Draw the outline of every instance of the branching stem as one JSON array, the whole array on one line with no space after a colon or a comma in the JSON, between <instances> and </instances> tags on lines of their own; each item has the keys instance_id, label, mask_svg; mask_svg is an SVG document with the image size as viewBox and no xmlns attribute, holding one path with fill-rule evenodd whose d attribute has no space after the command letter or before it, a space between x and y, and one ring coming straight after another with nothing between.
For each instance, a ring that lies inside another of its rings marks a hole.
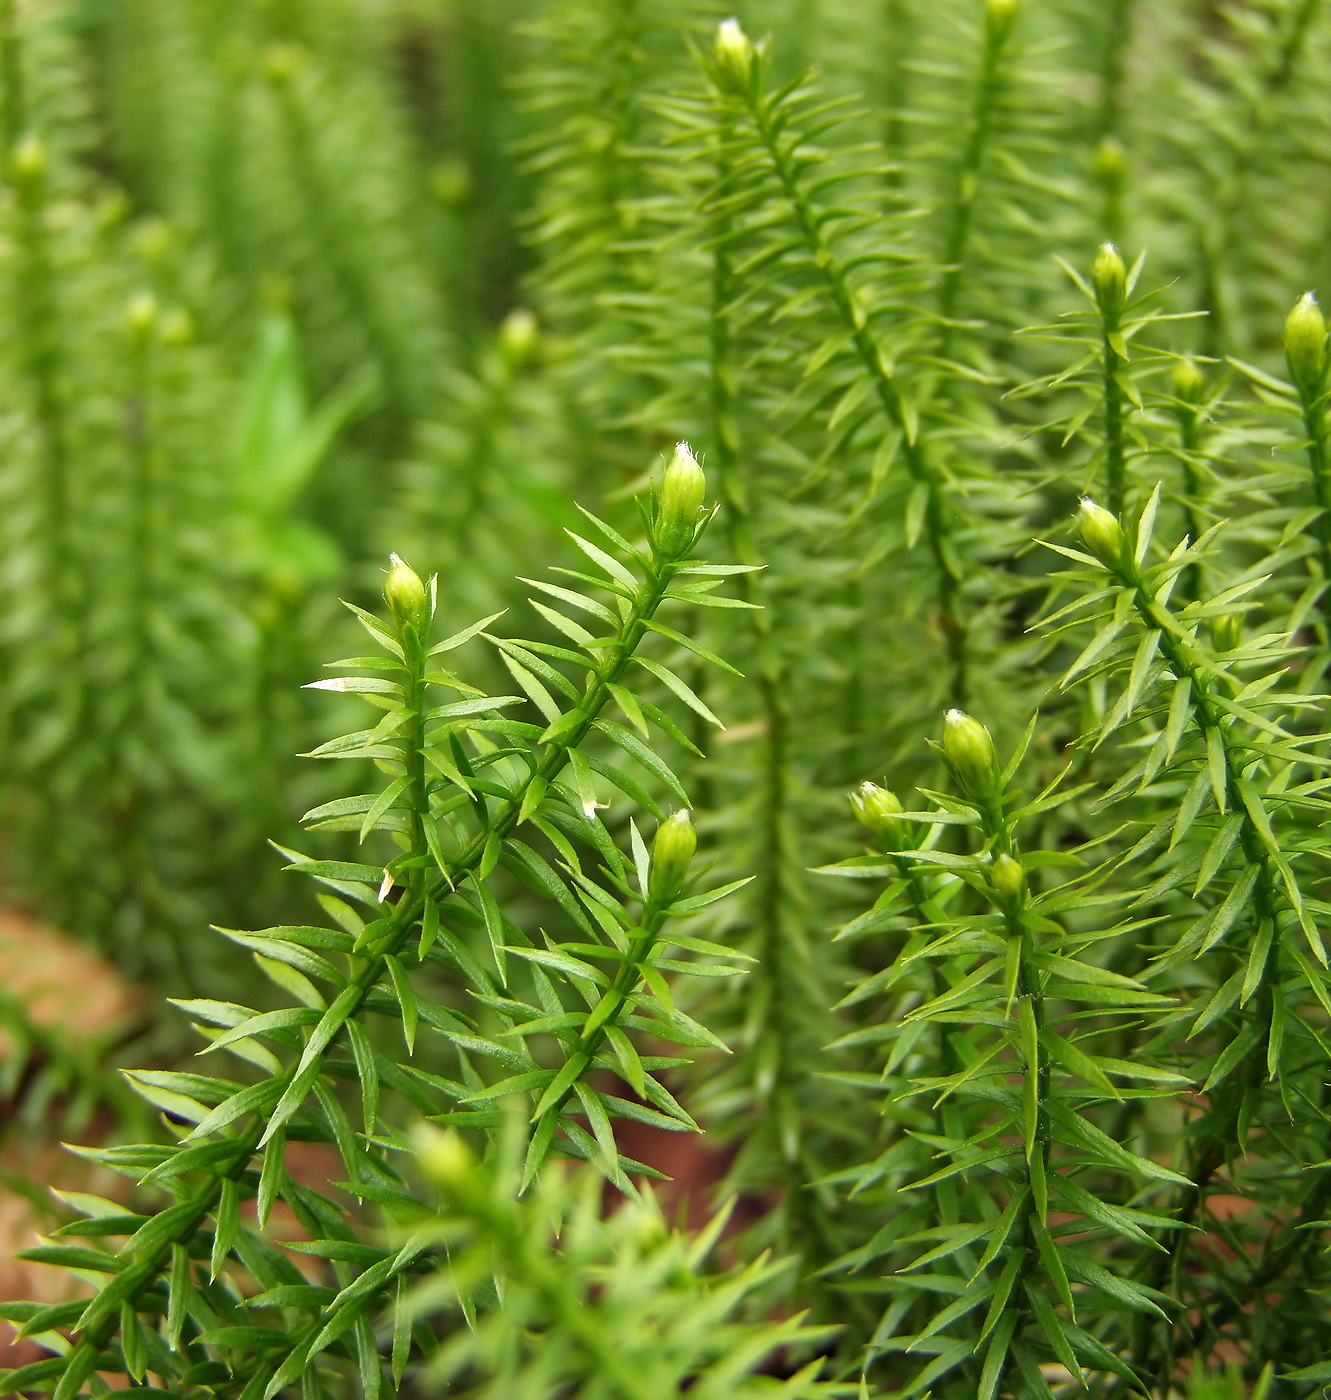
<instances>
[{"instance_id":1,"label":"branching stem","mask_svg":"<svg viewBox=\"0 0 1331 1400\"><path fill-rule=\"evenodd\" d=\"M294 1092L303 1100L330 1049L385 975L387 957L399 953L424 910L426 899L446 896L476 874L491 840L506 837L518 823L528 791L537 783L548 786L568 762L568 753L586 737L638 647L679 566L679 562L655 556L604 661L588 677L575 723L547 744L544 757L533 764L524 783L502 804L491 823L472 838L444 873L430 876L424 863L430 854L423 827L429 818L423 754L427 642L404 646L409 675L406 691L411 709L411 753L406 760L413 794L410 855L415 863L409 884L391 910L385 931L370 945L341 999L345 1014L333 1036L303 1070L291 1065L274 1079L273 1096L281 1088L283 1099ZM216 1206L225 1180L238 1180L276 1122L260 1111L235 1140L235 1154L211 1169L169 1231L139 1255L131 1242L120 1252L126 1268L117 1278L133 1281L116 1289L116 1301L132 1305L160 1274L171 1258L171 1246L187 1242L198 1232ZM96 1299L75 1329L83 1334L71 1354L52 1400L72 1400L97 1363L98 1355L116 1330L119 1308L98 1308Z\"/></svg>"}]
</instances>

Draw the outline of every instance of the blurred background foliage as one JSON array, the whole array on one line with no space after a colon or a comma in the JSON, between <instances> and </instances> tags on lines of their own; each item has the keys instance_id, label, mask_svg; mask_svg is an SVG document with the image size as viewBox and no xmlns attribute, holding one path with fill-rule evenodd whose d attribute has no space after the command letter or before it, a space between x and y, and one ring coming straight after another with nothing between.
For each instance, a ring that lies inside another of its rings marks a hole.
<instances>
[{"instance_id":1,"label":"blurred background foliage","mask_svg":"<svg viewBox=\"0 0 1331 1400\"><path fill-rule=\"evenodd\" d=\"M1076 378L1037 399L1011 391L1069 368L1059 347L1013 334L1079 305L1056 257L1082 269L1105 238L1140 252L1161 311L1192 316L1156 333L1166 351L1207 357L1208 392L1228 392L1223 357L1278 368L1282 320L1295 294L1331 282L1328 6L1312 0L1031 0L1017 7L967 0L184 0L0 0L0 844L5 902L94 945L126 980L176 995L226 995L259 979L205 928L296 921L303 897L265 843L291 841L302 812L341 792L341 777L298 760L342 718L339 698L300 688L350 645L339 596L370 606L390 548L438 578L442 612L457 623L524 603L518 576L563 561L576 498L614 521L677 437L692 440L718 489L729 553L769 567L751 592L765 612L708 614L699 634L747 678L696 682L728 725L692 770L699 823L727 879L758 872L724 931L761 959L743 993L715 995L707 1022L742 1053L699 1086L696 1111L736 1147L729 1183L756 1195L817 1181L866 1146L818 1057L849 974L825 949L845 910L806 874L853 843L844 790L867 775L904 790L933 772L926 737L946 703L968 702L1010 748L1036 696L1026 540L1063 518L1105 449ZM697 56L732 11L768 48L776 84L815 66L815 87L779 90L768 115L786 135L803 124L824 165L785 170L752 114L715 115ZM830 1259L841 1251L828 1188L787 1191L757 1233ZM1168 398L1140 409L1138 454L1178 471ZM928 462L912 464L917 423L894 416L881 366L896 363L924 415ZM1274 439L1259 419L1230 420L1225 449L1259 463ZM959 505L945 541L934 538L929 482Z\"/></svg>"},{"instance_id":2,"label":"blurred background foliage","mask_svg":"<svg viewBox=\"0 0 1331 1400\"><path fill-rule=\"evenodd\" d=\"M440 573L444 599L460 616L505 605L527 560L557 558L573 498L613 502L682 434L711 447L707 377L707 175L669 104L698 83L691 49L721 16L713 5L642 0L233 0L160 6L148 0L6 0L0 7L5 188L0 370L3 377L3 852L9 899L107 949L132 979L151 975L179 992L217 984L205 923L242 922L286 893L262 852L321 791L295 754L309 746L319 702L297 689L337 647L334 597L370 597L389 547ZM1151 276L1178 306L1211 313L1185 336L1200 350L1268 357L1290 289L1326 276L1325 105L1303 80L1328 43L1318 4L1062 1L1032 6L986 71L983 6L964 0L753 0L736 13L753 34L770 33L778 76L816 63L821 92L847 100L836 139L876 198L884 222L856 235L865 247L888 231L905 266L963 255L936 289L942 314L985 321L964 336L973 373L1019 378L1011 332L1067 302L1051 253L1078 261L1106 235L1151 248ZM816 397L797 405L799 353L821 330L812 292L760 349L771 297L743 310L764 371L740 397L745 485L764 563L789 550L770 587L800 589L803 619L781 629L812 672L844 673L848 726L814 737L792 703L795 842L815 785L882 769L936 697L923 692L869 712L877 680L837 661L825 643L857 611L856 655L894 656L874 640L914 624L882 607L896 580L831 521L841 503L791 493L792 471L857 476L855 432L823 442ZM1042 451L1027 422L991 394L969 445L992 465Z\"/></svg>"}]
</instances>

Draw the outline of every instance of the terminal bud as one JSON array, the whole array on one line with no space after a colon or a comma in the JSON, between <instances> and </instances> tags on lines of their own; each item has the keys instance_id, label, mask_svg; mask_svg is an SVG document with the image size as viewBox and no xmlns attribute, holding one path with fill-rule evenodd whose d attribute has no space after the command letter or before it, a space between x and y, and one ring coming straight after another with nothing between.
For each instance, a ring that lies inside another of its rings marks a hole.
<instances>
[{"instance_id":1,"label":"terminal bud","mask_svg":"<svg viewBox=\"0 0 1331 1400\"><path fill-rule=\"evenodd\" d=\"M699 513L703 505L706 488L706 477L686 442L679 442L666 469L662 481L653 528L653 541L660 554L668 558L677 558L690 548L697 532Z\"/></svg>"},{"instance_id":2,"label":"terminal bud","mask_svg":"<svg viewBox=\"0 0 1331 1400\"><path fill-rule=\"evenodd\" d=\"M1211 623L1212 640L1217 651L1223 653L1233 651L1242 644L1242 618L1240 614L1224 614L1213 619Z\"/></svg>"},{"instance_id":3,"label":"terminal bud","mask_svg":"<svg viewBox=\"0 0 1331 1400\"><path fill-rule=\"evenodd\" d=\"M713 60L716 72L723 86L731 92L742 93L748 89L753 74L757 51L737 19L732 18L721 22L718 26L713 47Z\"/></svg>"},{"instance_id":4,"label":"terminal bud","mask_svg":"<svg viewBox=\"0 0 1331 1400\"><path fill-rule=\"evenodd\" d=\"M659 825L652 848L648 895L651 900L659 904L666 904L675 898L683 887L696 849L697 838L688 809L680 809Z\"/></svg>"},{"instance_id":5,"label":"terminal bud","mask_svg":"<svg viewBox=\"0 0 1331 1400\"><path fill-rule=\"evenodd\" d=\"M1026 887L1026 878L1024 869L1018 861L1006 853L1001 853L994 859L990 871L990 880L995 890L1002 900L1010 904L1017 904L1024 898Z\"/></svg>"},{"instance_id":6,"label":"terminal bud","mask_svg":"<svg viewBox=\"0 0 1331 1400\"><path fill-rule=\"evenodd\" d=\"M984 801L999 796L1001 777L994 745L987 726L958 709L951 709L944 718L943 750L964 793L973 800Z\"/></svg>"},{"instance_id":7,"label":"terminal bud","mask_svg":"<svg viewBox=\"0 0 1331 1400\"><path fill-rule=\"evenodd\" d=\"M990 44L998 44L1004 42L1010 33L1017 16L1020 0L986 0L985 7L986 33Z\"/></svg>"},{"instance_id":8,"label":"terminal bud","mask_svg":"<svg viewBox=\"0 0 1331 1400\"><path fill-rule=\"evenodd\" d=\"M534 314L528 309L518 308L507 314L499 329L498 340L501 357L510 369L517 370L529 363L536 349L539 336L538 322Z\"/></svg>"},{"instance_id":9,"label":"terminal bud","mask_svg":"<svg viewBox=\"0 0 1331 1400\"><path fill-rule=\"evenodd\" d=\"M1127 541L1118 519L1109 511L1089 497L1082 497L1078 519L1078 529L1082 540L1091 554L1105 567L1115 573L1123 572L1128 564Z\"/></svg>"},{"instance_id":10,"label":"terminal bud","mask_svg":"<svg viewBox=\"0 0 1331 1400\"><path fill-rule=\"evenodd\" d=\"M157 301L152 292L144 290L131 297L126 310L126 325L132 339L141 345L149 339L157 323L159 310Z\"/></svg>"},{"instance_id":11,"label":"terminal bud","mask_svg":"<svg viewBox=\"0 0 1331 1400\"><path fill-rule=\"evenodd\" d=\"M476 1166L474 1154L459 1134L452 1130L441 1130L429 1124L422 1124L415 1133L417 1157L424 1172L439 1186L455 1191L467 1184Z\"/></svg>"},{"instance_id":12,"label":"terminal bud","mask_svg":"<svg viewBox=\"0 0 1331 1400\"><path fill-rule=\"evenodd\" d=\"M1326 367L1326 349L1327 323L1313 292L1307 292L1293 307L1286 320L1284 341L1287 359L1291 375L1300 390L1314 394L1320 390Z\"/></svg>"},{"instance_id":13,"label":"terminal bud","mask_svg":"<svg viewBox=\"0 0 1331 1400\"><path fill-rule=\"evenodd\" d=\"M419 630L428 619L429 609L428 594L425 585L418 574L395 553L390 558L391 566L384 585L384 596L399 627L411 627Z\"/></svg>"},{"instance_id":14,"label":"terminal bud","mask_svg":"<svg viewBox=\"0 0 1331 1400\"><path fill-rule=\"evenodd\" d=\"M1199 405L1205 396L1206 382L1203 372L1189 356L1175 362L1171 375L1172 390L1177 398L1190 405Z\"/></svg>"},{"instance_id":15,"label":"terminal bud","mask_svg":"<svg viewBox=\"0 0 1331 1400\"><path fill-rule=\"evenodd\" d=\"M1122 144L1117 138L1111 135L1102 139L1096 150L1093 163L1093 170L1096 178L1106 185L1118 185L1122 183L1126 175L1127 164L1126 153Z\"/></svg>"},{"instance_id":16,"label":"terminal bud","mask_svg":"<svg viewBox=\"0 0 1331 1400\"><path fill-rule=\"evenodd\" d=\"M1123 261L1114 244L1107 242L1101 246L1092 266L1092 281L1100 310L1107 320L1116 321L1126 302L1127 296L1127 273Z\"/></svg>"},{"instance_id":17,"label":"terminal bud","mask_svg":"<svg viewBox=\"0 0 1331 1400\"><path fill-rule=\"evenodd\" d=\"M48 167L48 157L44 143L34 134L27 134L15 145L10 158L10 169L12 178L17 188L24 193L39 189L45 178Z\"/></svg>"},{"instance_id":18,"label":"terminal bud","mask_svg":"<svg viewBox=\"0 0 1331 1400\"><path fill-rule=\"evenodd\" d=\"M849 799L857 820L877 835L882 836L894 849L901 845L901 824L899 817L903 810L902 804L893 792L866 780L851 793Z\"/></svg>"}]
</instances>

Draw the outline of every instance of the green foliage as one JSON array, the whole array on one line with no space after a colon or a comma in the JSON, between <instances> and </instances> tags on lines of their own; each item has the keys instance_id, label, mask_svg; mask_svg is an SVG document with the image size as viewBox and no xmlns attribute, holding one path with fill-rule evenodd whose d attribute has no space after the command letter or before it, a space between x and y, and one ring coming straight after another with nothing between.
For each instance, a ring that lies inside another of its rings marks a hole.
<instances>
[{"instance_id":1,"label":"green foliage","mask_svg":"<svg viewBox=\"0 0 1331 1400\"><path fill-rule=\"evenodd\" d=\"M6 1383L72 1400L122 1375L137 1392L246 1400L419 1388L479 1395L855 1394L913 1400L1314 1396L1325 1385L1331 981L1326 948L1331 536L1324 228L1331 9L1318 1L749 0L737 9L632 1L0 4L3 462L0 823L11 889L170 990L226 1071L183 1069L174 1038L128 1084L162 1119L135 1125L114 1078L0 1006L16 1047L37 1046L71 1132L94 1101L118 1123L87 1155L133 1181L123 1198L67 1197L77 1215L31 1252L99 1290L73 1303L5 1309L49 1353ZM641 1130L704 1131L722 1148L703 1232L668 1231ZM341 1162L331 1183L301 1174L303 1142ZM704 530L727 565L694 558Z\"/></svg>"}]
</instances>

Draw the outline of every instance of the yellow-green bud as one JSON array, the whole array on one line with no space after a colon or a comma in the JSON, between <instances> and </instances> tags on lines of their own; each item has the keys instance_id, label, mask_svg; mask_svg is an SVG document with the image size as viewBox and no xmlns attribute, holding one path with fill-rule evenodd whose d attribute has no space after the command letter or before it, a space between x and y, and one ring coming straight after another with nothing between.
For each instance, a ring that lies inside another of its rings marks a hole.
<instances>
[{"instance_id":1,"label":"yellow-green bud","mask_svg":"<svg viewBox=\"0 0 1331 1400\"><path fill-rule=\"evenodd\" d=\"M437 1184L446 1189L457 1190L468 1182L475 1168L475 1158L470 1148L456 1131L439 1129L429 1124L422 1124L415 1132L417 1157L424 1172Z\"/></svg>"},{"instance_id":2,"label":"yellow-green bud","mask_svg":"<svg viewBox=\"0 0 1331 1400\"><path fill-rule=\"evenodd\" d=\"M28 134L19 141L12 152L10 166L13 180L21 190L29 191L37 189L45 178L48 166L48 160L45 145L35 134Z\"/></svg>"},{"instance_id":3,"label":"yellow-green bud","mask_svg":"<svg viewBox=\"0 0 1331 1400\"><path fill-rule=\"evenodd\" d=\"M945 716L943 739L944 752L964 793L976 801L997 797L1002 783L993 741L986 726L958 709L951 709Z\"/></svg>"},{"instance_id":4,"label":"yellow-green bud","mask_svg":"<svg viewBox=\"0 0 1331 1400\"><path fill-rule=\"evenodd\" d=\"M474 183L470 167L463 159L451 158L440 162L432 171L431 186L436 196L448 209L458 209L464 206L471 196Z\"/></svg>"},{"instance_id":5,"label":"yellow-green bud","mask_svg":"<svg viewBox=\"0 0 1331 1400\"><path fill-rule=\"evenodd\" d=\"M146 342L153 332L158 318L158 306L155 296L149 291L140 291L131 298L126 311L126 324L132 339L138 343Z\"/></svg>"},{"instance_id":6,"label":"yellow-green bud","mask_svg":"<svg viewBox=\"0 0 1331 1400\"><path fill-rule=\"evenodd\" d=\"M1019 0L985 0L987 37L991 43L1001 43L1008 37L1015 21L1019 5Z\"/></svg>"},{"instance_id":7,"label":"yellow-green bud","mask_svg":"<svg viewBox=\"0 0 1331 1400\"><path fill-rule=\"evenodd\" d=\"M679 442L663 476L653 531L653 539L659 553L668 558L677 558L692 545L698 526L698 516L704 500L706 488L705 476L686 442Z\"/></svg>"},{"instance_id":8,"label":"yellow-green bud","mask_svg":"<svg viewBox=\"0 0 1331 1400\"><path fill-rule=\"evenodd\" d=\"M188 344L193 340L195 328L192 318L185 308L175 308L163 315L161 327L161 337L164 344L171 347L180 347Z\"/></svg>"},{"instance_id":9,"label":"yellow-green bud","mask_svg":"<svg viewBox=\"0 0 1331 1400\"><path fill-rule=\"evenodd\" d=\"M1211 623L1212 638L1217 651L1224 653L1234 650L1242 644L1242 618L1240 614L1225 614L1213 619Z\"/></svg>"},{"instance_id":10,"label":"yellow-green bud","mask_svg":"<svg viewBox=\"0 0 1331 1400\"><path fill-rule=\"evenodd\" d=\"M1306 391L1315 392L1320 389L1326 366L1327 323L1313 292L1308 292L1297 302L1288 315L1285 326L1285 349L1291 374L1297 386Z\"/></svg>"},{"instance_id":11,"label":"yellow-green bud","mask_svg":"<svg viewBox=\"0 0 1331 1400\"><path fill-rule=\"evenodd\" d=\"M644 1254L653 1252L670 1239L670 1232L653 1198L646 1198L641 1204L633 1206L632 1226L634 1242Z\"/></svg>"},{"instance_id":12,"label":"yellow-green bud","mask_svg":"<svg viewBox=\"0 0 1331 1400\"><path fill-rule=\"evenodd\" d=\"M737 19L732 18L721 22L718 26L713 48L713 60L717 74L723 86L733 92L741 93L748 89L753 73L756 55L755 47L744 31Z\"/></svg>"},{"instance_id":13,"label":"yellow-green bud","mask_svg":"<svg viewBox=\"0 0 1331 1400\"><path fill-rule=\"evenodd\" d=\"M1002 899L1009 903L1017 903L1023 898L1026 886L1025 871L1018 861L1006 853L1000 853L993 861L990 871L990 879L995 890Z\"/></svg>"},{"instance_id":14,"label":"yellow-green bud","mask_svg":"<svg viewBox=\"0 0 1331 1400\"><path fill-rule=\"evenodd\" d=\"M1123 572L1128 565L1127 541L1118 519L1109 511L1089 497L1083 497L1080 504L1078 528L1082 540L1091 554L1112 572Z\"/></svg>"},{"instance_id":15,"label":"yellow-green bud","mask_svg":"<svg viewBox=\"0 0 1331 1400\"><path fill-rule=\"evenodd\" d=\"M118 228L125 222L131 212L130 201L123 191L113 190L106 192L99 197L94 207L94 215L99 232L109 232Z\"/></svg>"},{"instance_id":16,"label":"yellow-green bud","mask_svg":"<svg viewBox=\"0 0 1331 1400\"><path fill-rule=\"evenodd\" d=\"M653 844L649 880L649 897L657 903L667 903L675 897L683 887L697 844L697 838L688 809L680 809L659 825Z\"/></svg>"},{"instance_id":17,"label":"yellow-green bud","mask_svg":"<svg viewBox=\"0 0 1331 1400\"><path fill-rule=\"evenodd\" d=\"M1115 320L1125 305L1127 294L1127 275L1125 265L1114 244L1106 242L1100 249L1092 266L1092 281L1101 311L1108 319Z\"/></svg>"},{"instance_id":18,"label":"yellow-green bud","mask_svg":"<svg viewBox=\"0 0 1331 1400\"><path fill-rule=\"evenodd\" d=\"M1173 391L1176 397L1186 403L1194 405L1201 402L1205 394L1206 382L1203 372L1191 358L1186 357L1175 362L1171 377Z\"/></svg>"},{"instance_id":19,"label":"yellow-green bud","mask_svg":"<svg viewBox=\"0 0 1331 1400\"><path fill-rule=\"evenodd\" d=\"M1113 136L1105 136L1098 145L1094 158L1093 170L1097 179L1106 184L1115 185L1119 184L1124 180L1126 173L1126 153L1121 142Z\"/></svg>"},{"instance_id":20,"label":"yellow-green bud","mask_svg":"<svg viewBox=\"0 0 1331 1400\"><path fill-rule=\"evenodd\" d=\"M538 343L539 329L535 315L529 309L519 308L510 312L499 328L498 342L502 359L512 369L520 369L530 361Z\"/></svg>"},{"instance_id":21,"label":"yellow-green bud","mask_svg":"<svg viewBox=\"0 0 1331 1400\"><path fill-rule=\"evenodd\" d=\"M262 68L265 77L275 84L285 84L295 78L303 60L302 50L296 45L291 43L276 43L269 46L263 55Z\"/></svg>"},{"instance_id":22,"label":"yellow-green bud","mask_svg":"<svg viewBox=\"0 0 1331 1400\"><path fill-rule=\"evenodd\" d=\"M384 585L384 596L399 627L409 626L420 629L428 618L429 606L427 590L419 575L395 553L390 556L391 566Z\"/></svg>"},{"instance_id":23,"label":"yellow-green bud","mask_svg":"<svg viewBox=\"0 0 1331 1400\"><path fill-rule=\"evenodd\" d=\"M901 824L898 817L903 810L902 804L893 792L866 780L848 796L857 820L876 834L885 837L894 848L900 845Z\"/></svg>"},{"instance_id":24,"label":"yellow-green bud","mask_svg":"<svg viewBox=\"0 0 1331 1400\"><path fill-rule=\"evenodd\" d=\"M155 217L146 219L137 224L133 232L133 242L136 253L148 263L154 265L163 263L170 255L176 240L172 227L165 219Z\"/></svg>"}]
</instances>

